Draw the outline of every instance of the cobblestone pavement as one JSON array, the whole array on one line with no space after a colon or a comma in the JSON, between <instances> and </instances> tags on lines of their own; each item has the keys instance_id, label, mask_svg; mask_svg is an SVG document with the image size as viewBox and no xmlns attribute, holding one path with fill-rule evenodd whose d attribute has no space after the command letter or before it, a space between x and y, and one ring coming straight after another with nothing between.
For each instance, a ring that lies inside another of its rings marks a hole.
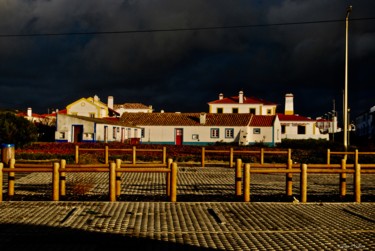
<instances>
[{"instance_id":1,"label":"cobblestone pavement","mask_svg":"<svg viewBox=\"0 0 375 251\"><path fill-rule=\"evenodd\" d=\"M362 175L362 203L353 203L352 177L348 174L348 196L340 199L338 189L338 175L308 175L308 204L297 203L299 192L299 180L297 174L293 179L294 198L285 196L285 175L269 174L252 175L251 184L251 203L241 202L242 198L234 197L234 170L229 168L201 168L179 167L177 203L168 202L165 193L165 179L163 174L126 173L122 177L122 193L116 202L108 202L108 175L103 173L91 174L78 173L67 177L67 195L61 202L51 202L51 174L44 173L18 174L16 178L15 197L6 198L6 178L4 182L4 202L0 202L0 250L108 250L112 248L128 250L316 250L375 250L375 212L374 195L375 183L373 175Z\"/></svg>"}]
</instances>

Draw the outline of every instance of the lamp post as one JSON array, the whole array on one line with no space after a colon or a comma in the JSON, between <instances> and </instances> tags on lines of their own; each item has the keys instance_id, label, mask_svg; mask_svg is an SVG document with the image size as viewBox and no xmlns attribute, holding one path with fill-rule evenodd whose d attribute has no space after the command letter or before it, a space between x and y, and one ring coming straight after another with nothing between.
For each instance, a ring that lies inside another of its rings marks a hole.
<instances>
[{"instance_id":1,"label":"lamp post","mask_svg":"<svg viewBox=\"0 0 375 251\"><path fill-rule=\"evenodd\" d=\"M344 100L344 112L343 116L344 128L344 136L343 134L344 140L344 147L346 152L348 145L348 32L349 20L349 16L352 10L352 6L351 5L347 8L346 15L346 28L345 47L345 81Z\"/></svg>"}]
</instances>

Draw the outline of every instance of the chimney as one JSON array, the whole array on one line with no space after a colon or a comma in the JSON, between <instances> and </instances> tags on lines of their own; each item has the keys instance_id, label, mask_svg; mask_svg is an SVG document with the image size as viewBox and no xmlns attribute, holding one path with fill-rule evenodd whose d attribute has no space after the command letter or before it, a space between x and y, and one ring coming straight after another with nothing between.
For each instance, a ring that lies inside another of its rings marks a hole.
<instances>
[{"instance_id":1,"label":"chimney","mask_svg":"<svg viewBox=\"0 0 375 251\"><path fill-rule=\"evenodd\" d=\"M27 115L30 119L32 116L32 108L28 108L27 111Z\"/></svg>"},{"instance_id":2,"label":"chimney","mask_svg":"<svg viewBox=\"0 0 375 251\"><path fill-rule=\"evenodd\" d=\"M294 113L294 109L293 94L290 93L285 95L285 109L284 114L287 115L293 115Z\"/></svg>"},{"instance_id":3,"label":"chimney","mask_svg":"<svg viewBox=\"0 0 375 251\"><path fill-rule=\"evenodd\" d=\"M108 99L107 104L108 108L112 109L113 111L114 101L114 97L112 96L108 96Z\"/></svg>"},{"instance_id":4,"label":"chimney","mask_svg":"<svg viewBox=\"0 0 375 251\"><path fill-rule=\"evenodd\" d=\"M223 93L220 93L219 96L219 100L222 100L224 96Z\"/></svg>"},{"instance_id":5,"label":"chimney","mask_svg":"<svg viewBox=\"0 0 375 251\"><path fill-rule=\"evenodd\" d=\"M94 102L96 102L100 101L99 97L96 95L95 95L93 99Z\"/></svg>"},{"instance_id":6,"label":"chimney","mask_svg":"<svg viewBox=\"0 0 375 251\"><path fill-rule=\"evenodd\" d=\"M243 91L240 91L239 94L239 103L242 104L244 100L244 95Z\"/></svg>"},{"instance_id":7,"label":"chimney","mask_svg":"<svg viewBox=\"0 0 375 251\"><path fill-rule=\"evenodd\" d=\"M201 114L200 112L200 124L203 125L206 123L206 113L202 112Z\"/></svg>"}]
</instances>

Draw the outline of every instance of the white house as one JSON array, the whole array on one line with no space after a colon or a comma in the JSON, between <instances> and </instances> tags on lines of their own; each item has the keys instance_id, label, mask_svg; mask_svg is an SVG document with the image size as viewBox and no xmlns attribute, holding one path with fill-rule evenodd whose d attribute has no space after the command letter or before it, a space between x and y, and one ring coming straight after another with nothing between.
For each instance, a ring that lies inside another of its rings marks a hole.
<instances>
[{"instance_id":1,"label":"white house","mask_svg":"<svg viewBox=\"0 0 375 251\"><path fill-rule=\"evenodd\" d=\"M242 145L246 145L261 142L272 146L281 141L279 124L276 116L258 116L251 114L229 114L195 113L149 113L145 114L135 113L124 113L121 117L121 122L125 125L138 127L142 128L141 143L160 144L187 145L206 145L218 142L229 143L237 143Z\"/></svg>"},{"instance_id":2,"label":"white house","mask_svg":"<svg viewBox=\"0 0 375 251\"><path fill-rule=\"evenodd\" d=\"M55 136L55 140L58 142L124 142L129 139L135 138L139 138L141 134L140 128L125 126L120 123L117 118L109 119L91 118L87 117L70 115L64 114L57 114L57 120Z\"/></svg>"},{"instance_id":3,"label":"white house","mask_svg":"<svg viewBox=\"0 0 375 251\"><path fill-rule=\"evenodd\" d=\"M134 103L114 104L114 96L108 96L107 103L102 102L96 94L94 97L82 98L70 104L66 107L67 114L72 115L88 117L95 118L116 117L120 117L123 113L127 112L138 113L138 112L143 113L150 113L153 111L152 106L147 106L143 104L139 103Z\"/></svg>"},{"instance_id":4,"label":"white house","mask_svg":"<svg viewBox=\"0 0 375 251\"><path fill-rule=\"evenodd\" d=\"M109 108L107 104L100 101L100 99L96 94L94 97L82 98L68 105L67 104L66 110L68 115L82 116L86 117L95 118L99 118L112 117L119 116L119 114Z\"/></svg>"},{"instance_id":5,"label":"white house","mask_svg":"<svg viewBox=\"0 0 375 251\"><path fill-rule=\"evenodd\" d=\"M293 94L285 94L285 107L284 114L277 114L280 121L281 127L281 135L282 139L322 139L329 140L329 134L323 134L317 125L316 120L306 117L294 114L294 105Z\"/></svg>"},{"instance_id":6,"label":"white house","mask_svg":"<svg viewBox=\"0 0 375 251\"><path fill-rule=\"evenodd\" d=\"M141 103L125 103L123 104L116 104L113 106L113 110L114 110L121 115L120 116L124 113L152 113L153 111L153 110L152 106L147 106Z\"/></svg>"},{"instance_id":7,"label":"white house","mask_svg":"<svg viewBox=\"0 0 375 251\"><path fill-rule=\"evenodd\" d=\"M219 94L219 99L212 101L208 103L209 107L209 113L249 113L257 115L276 115L276 109L277 105L271 102L265 101L265 100L253 97L248 97L244 96L244 92L240 91L238 96L226 97L225 98L223 94Z\"/></svg>"}]
</instances>

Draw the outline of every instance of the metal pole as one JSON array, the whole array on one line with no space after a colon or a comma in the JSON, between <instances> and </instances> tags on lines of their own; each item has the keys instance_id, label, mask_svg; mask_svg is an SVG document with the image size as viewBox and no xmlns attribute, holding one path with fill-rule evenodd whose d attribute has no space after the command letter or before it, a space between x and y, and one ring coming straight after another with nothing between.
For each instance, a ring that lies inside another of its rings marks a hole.
<instances>
[{"instance_id":1,"label":"metal pole","mask_svg":"<svg viewBox=\"0 0 375 251\"><path fill-rule=\"evenodd\" d=\"M345 46L345 81L344 100L344 111L343 118L344 126L343 124L344 130L344 136L343 134L344 140L344 147L346 152L348 145L347 133L348 129L348 32L349 20L349 16L352 10L352 6L347 7L346 18L346 27Z\"/></svg>"}]
</instances>

